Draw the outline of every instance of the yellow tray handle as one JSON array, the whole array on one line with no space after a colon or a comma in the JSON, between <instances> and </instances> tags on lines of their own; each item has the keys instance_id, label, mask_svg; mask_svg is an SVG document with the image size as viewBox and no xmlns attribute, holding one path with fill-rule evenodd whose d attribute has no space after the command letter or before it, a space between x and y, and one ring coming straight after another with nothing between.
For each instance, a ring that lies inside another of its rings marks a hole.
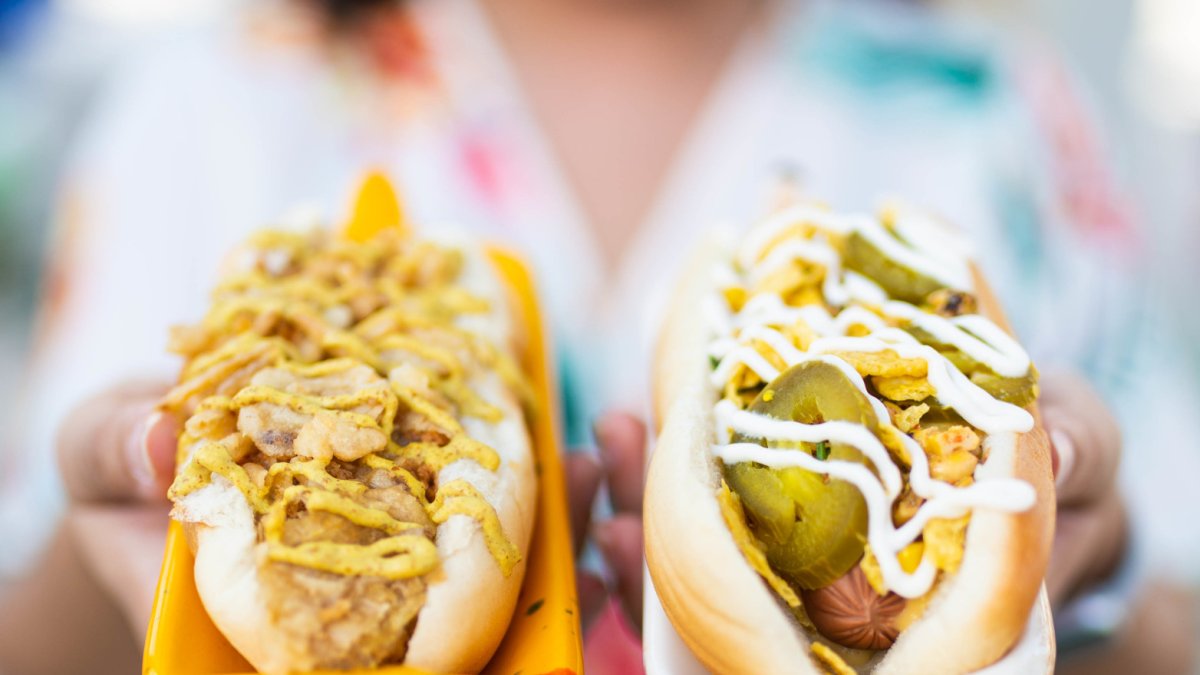
<instances>
[{"instance_id":1,"label":"yellow tray handle","mask_svg":"<svg viewBox=\"0 0 1200 675\"><path fill-rule=\"evenodd\" d=\"M385 174L380 171L372 171L363 179L355 200L350 220L343 227L343 236L355 242L366 242L383 230L394 229L405 235L409 234L409 227L405 218L401 202L394 187Z\"/></svg>"}]
</instances>

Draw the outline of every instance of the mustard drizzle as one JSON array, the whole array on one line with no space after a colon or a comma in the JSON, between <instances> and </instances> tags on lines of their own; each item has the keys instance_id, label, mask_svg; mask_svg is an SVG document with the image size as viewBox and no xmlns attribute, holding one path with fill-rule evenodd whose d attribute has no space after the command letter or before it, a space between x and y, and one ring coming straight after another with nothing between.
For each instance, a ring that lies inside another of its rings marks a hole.
<instances>
[{"instance_id":1,"label":"mustard drizzle","mask_svg":"<svg viewBox=\"0 0 1200 675\"><path fill-rule=\"evenodd\" d=\"M202 325L213 333L230 326L258 325L238 318L248 314L288 320L336 357L309 364L300 359L297 346L282 338L246 331L193 358L185 368L182 380L163 405L180 407L201 393L219 387L229 377L258 362L310 378L338 374L364 363L380 373L387 370L379 352L399 348L442 366L446 374L432 378L431 386L458 405L460 413L494 421L503 417L499 410L479 397L464 381L462 364L452 351L435 347L395 331L402 328L436 329L456 335L484 364L513 364L493 347L465 330L394 307L379 310L348 330L331 327L311 305L333 307L349 298L305 278L276 279L258 271L230 278L217 289L217 301ZM261 521L270 559L341 574L375 574L394 579L424 574L437 565L436 546L422 535L410 533L422 525L398 521L385 511L362 505L350 498L369 489L363 482L335 478L327 472L328 461L299 458L271 464L260 487L222 444L184 432L179 439L181 460L189 447L196 446L169 493L176 500L210 483L213 474L221 475L242 493ZM359 427L378 429L389 438L388 452L398 458L415 458L437 471L456 460L469 457L494 472L501 462L495 450L467 436L456 417L417 393L394 383L340 396L310 396L257 385L246 386L231 397L210 395L202 399L195 412L217 409L232 413L252 404L270 403L311 415L328 411ZM520 553L504 534L497 513L468 482L455 480L439 490L432 504L425 499L426 485L390 457L370 453L360 460L368 467L386 471L421 502L433 522L441 524L452 515L465 515L478 521L489 550L507 577L520 559ZM281 540L289 505L301 501L307 509L331 512L357 525L385 532L389 536L364 547L318 541L287 547ZM487 303L454 286L396 295L402 288L392 280L378 279L380 291L397 301L416 303L429 313L487 311ZM442 429L450 439L444 447L433 443L396 444L389 439L400 403ZM306 240L289 236L259 238L260 246L287 249L293 264L308 257ZM335 253L373 266L387 253L384 248L336 247ZM382 420L351 409L368 404L383 405ZM293 482L302 477L306 484L285 486L280 498L271 503L270 496L281 480ZM528 387L515 368L503 379Z\"/></svg>"},{"instance_id":2,"label":"mustard drizzle","mask_svg":"<svg viewBox=\"0 0 1200 675\"><path fill-rule=\"evenodd\" d=\"M464 515L479 521L489 551L497 562L503 575L507 578L521 559L521 554L516 547L505 535L497 514L493 508L471 483L461 479L446 484L439 489L436 499L430 506L430 516L434 523L441 524L454 515Z\"/></svg>"}]
</instances>

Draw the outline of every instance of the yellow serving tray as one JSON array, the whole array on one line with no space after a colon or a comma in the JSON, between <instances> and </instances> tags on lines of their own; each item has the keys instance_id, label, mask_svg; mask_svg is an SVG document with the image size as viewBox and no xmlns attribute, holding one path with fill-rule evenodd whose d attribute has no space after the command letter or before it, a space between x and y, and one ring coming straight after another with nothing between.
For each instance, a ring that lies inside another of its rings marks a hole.
<instances>
[{"instance_id":1,"label":"yellow serving tray","mask_svg":"<svg viewBox=\"0 0 1200 675\"><path fill-rule=\"evenodd\" d=\"M558 408L553 393L551 355L534 286L528 268L516 254L497 248L489 248L488 254L508 288L524 323L528 342L523 366L534 388L535 404L530 427L539 483L537 511L524 582L508 632L484 672L497 675L526 675L582 673L582 651L564 475L558 448ZM147 675L191 675L242 674L255 672L214 626L200 601L193 579L194 560L179 523L172 521L169 527L166 549L144 650L143 673ZM351 671L360 674L416 675L424 671L402 666L393 666L367 671Z\"/></svg>"}]
</instances>

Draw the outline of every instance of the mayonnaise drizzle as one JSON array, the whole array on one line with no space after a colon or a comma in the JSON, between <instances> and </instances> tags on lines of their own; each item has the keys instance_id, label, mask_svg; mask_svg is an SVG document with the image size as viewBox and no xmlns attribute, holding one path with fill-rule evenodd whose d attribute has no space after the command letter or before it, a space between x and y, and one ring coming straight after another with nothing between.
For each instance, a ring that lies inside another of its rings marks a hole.
<instances>
[{"instance_id":1,"label":"mayonnaise drizzle","mask_svg":"<svg viewBox=\"0 0 1200 675\"><path fill-rule=\"evenodd\" d=\"M846 215L833 213L808 204L799 204L783 210L771 216L746 236L736 259L743 269L749 270L758 263L763 251L788 229L796 225L809 224L826 231L840 235L847 235L857 232L889 258L919 273L937 280L949 287L962 290L973 290L972 278L965 246L952 232L923 216L895 208L895 230L903 240L887 230L878 218L857 214Z\"/></svg>"},{"instance_id":2,"label":"mayonnaise drizzle","mask_svg":"<svg viewBox=\"0 0 1200 675\"><path fill-rule=\"evenodd\" d=\"M809 351L815 353L846 352L876 352L890 350L902 358L919 359L927 363L927 379L935 391L939 402L953 409L973 426L989 434L1009 432L1027 432L1033 428L1033 418L1028 412L1016 406L996 399L978 386L933 348L919 343L908 334L897 329L885 329L867 337L839 337L819 338L810 345Z\"/></svg>"},{"instance_id":3,"label":"mayonnaise drizzle","mask_svg":"<svg viewBox=\"0 0 1200 675\"><path fill-rule=\"evenodd\" d=\"M797 260L821 264L827 273L821 288L827 304L842 309L834 315L824 305L787 306L777 294L753 295L735 315L719 297L713 297L703 308L718 336L709 346L709 355L719 360L710 381L719 391L742 365L768 383L782 372L758 349L764 345L789 367L815 359L836 366L868 399L879 424L889 424L890 417L883 403L868 392L864 379L837 353L893 351L901 358L919 359L927 365L927 378L940 403L956 410L969 424L990 435L1030 431L1035 421L1027 411L989 396L936 350L893 324L906 322L930 334L938 342L953 346L1005 378L1027 374L1031 361L1019 344L991 321L977 314L948 319L925 312L911 304L892 300L874 281L841 268L841 258L819 230L842 235L858 231L893 260L956 289L970 289L970 265L954 237L939 237L934 225L899 213L894 228L905 242L888 232L878 220L864 216L841 216L807 205L794 206L771 217L747 234L736 259L743 276L728 265L720 265L712 275L719 288L741 283L750 286ZM929 591L937 571L927 556L911 574L903 571L896 554L918 537L930 519L958 517L977 507L1017 513L1032 507L1037 495L1028 483L1010 478L982 479L962 489L931 477L924 449L911 436L897 434L910 460L909 487L926 501L902 527L893 526L891 506L903 488L902 473L880 440L863 425L842 421L809 424L773 418L739 409L731 400L721 400L714 409L718 442L711 451L726 463L751 461L775 468L796 467L848 481L860 490L868 507L868 540L888 588L905 597L918 597ZM776 442L832 442L856 447L874 467L874 472L861 464L836 460L822 461L803 451L729 442L733 434ZM804 352L779 330L802 321L818 336ZM819 229L814 238L779 239L791 226L808 223ZM846 336L856 326L867 331L867 336Z\"/></svg>"},{"instance_id":4,"label":"mayonnaise drizzle","mask_svg":"<svg viewBox=\"0 0 1200 675\"><path fill-rule=\"evenodd\" d=\"M882 312L888 316L908 320L915 326L929 333L939 341L957 348L977 361L987 366L996 374L1007 377L1021 377L1029 371L1030 360L1023 348L1010 336L989 320L979 315L965 315L949 319L925 312L910 304L893 300L882 305Z\"/></svg>"},{"instance_id":5,"label":"mayonnaise drizzle","mask_svg":"<svg viewBox=\"0 0 1200 675\"><path fill-rule=\"evenodd\" d=\"M893 549L881 547L883 543L892 539L897 531L892 527L890 509L886 507L891 500L886 496L880 483L868 469L859 464L837 460L821 461L802 451L772 449L749 443L735 443L713 446L714 455L726 463L755 462L774 468L798 467L846 481L854 485L863 495L868 507L868 539L878 560L884 580L888 588L905 597L920 597L931 587L936 574L936 568L928 558L924 558L912 574L904 572Z\"/></svg>"},{"instance_id":6,"label":"mayonnaise drizzle","mask_svg":"<svg viewBox=\"0 0 1200 675\"><path fill-rule=\"evenodd\" d=\"M892 461L886 449L876 436L863 425L845 421L829 421L816 424L807 424L774 418L738 409L731 401L723 400L718 403L715 411L719 428L719 439L725 443L729 443L729 431L733 430L747 436L775 441L816 443L830 441L853 446L861 451L875 466L890 501L898 497L903 486L900 471Z\"/></svg>"}]
</instances>

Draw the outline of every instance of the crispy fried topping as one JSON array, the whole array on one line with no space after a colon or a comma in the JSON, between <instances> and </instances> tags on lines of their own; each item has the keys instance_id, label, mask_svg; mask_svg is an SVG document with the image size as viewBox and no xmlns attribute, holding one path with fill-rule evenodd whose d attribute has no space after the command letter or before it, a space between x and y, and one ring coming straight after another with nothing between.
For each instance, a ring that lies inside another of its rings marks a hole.
<instances>
[{"instance_id":1,"label":"crispy fried topping","mask_svg":"<svg viewBox=\"0 0 1200 675\"><path fill-rule=\"evenodd\" d=\"M494 472L501 462L495 450L468 436L460 420L465 415L496 422L503 415L468 383L471 372L495 371L517 392L524 392L523 378L504 351L456 325L459 316L491 310L488 303L456 285L463 264L461 252L385 231L367 243L353 243L322 233L260 232L231 260L228 273L214 293L212 308L199 324L174 330L170 346L187 359L179 384L164 398L163 407L187 419L179 441L179 472L168 496L177 501L209 485L217 474L244 495L257 517L267 560L334 575L405 580L422 576L437 568L436 525L457 514L477 520L488 547L503 572L508 575L522 556L503 531L493 507L464 480L439 487L436 474L446 465L467 458ZM420 602L424 592L422 584L405 591L405 602Z\"/></svg>"}]
</instances>

